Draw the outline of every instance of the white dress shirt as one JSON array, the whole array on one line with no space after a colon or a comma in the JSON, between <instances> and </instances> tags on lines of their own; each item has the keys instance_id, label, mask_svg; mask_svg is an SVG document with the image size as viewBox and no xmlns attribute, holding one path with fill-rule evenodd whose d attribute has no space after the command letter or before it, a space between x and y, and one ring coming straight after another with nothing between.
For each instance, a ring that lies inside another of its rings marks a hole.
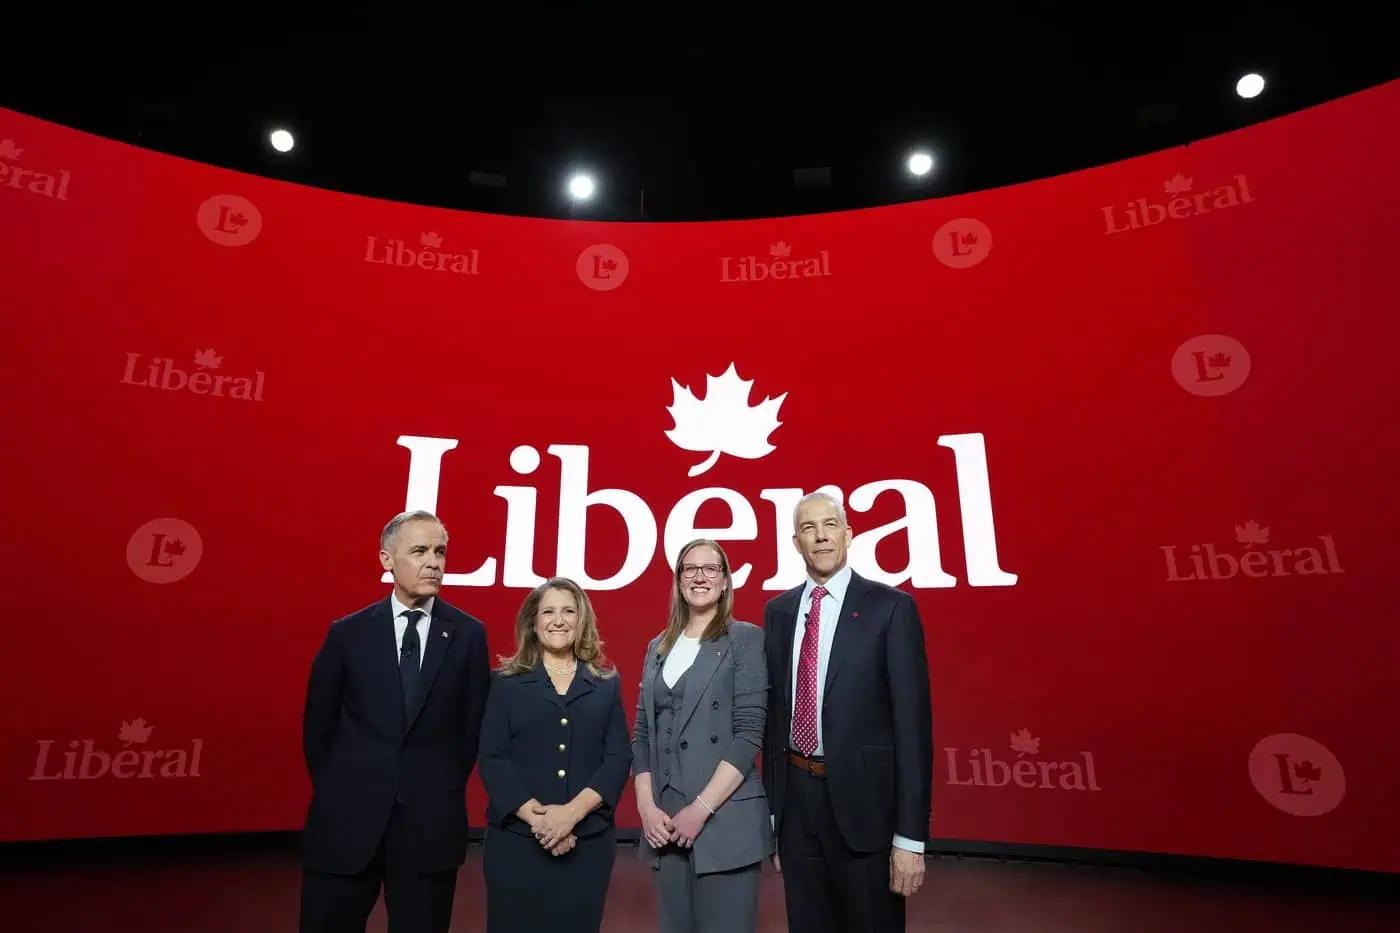
<instances>
[{"instance_id":1,"label":"white dress shirt","mask_svg":"<svg viewBox=\"0 0 1400 933\"><path fill-rule=\"evenodd\" d=\"M825 684L830 656L838 621L852 575L851 566L845 565L824 584L828 594L820 601L816 721L817 745L812 756L819 757L825 755L822 720ZM812 591L818 584L809 578L803 588L794 634L792 661L792 709L796 706L797 675L808 613L811 607ZM920 854L925 851L925 845L895 833L892 842L893 846ZM795 747L790 730L788 747Z\"/></svg>"},{"instance_id":2,"label":"white dress shirt","mask_svg":"<svg viewBox=\"0 0 1400 933\"><path fill-rule=\"evenodd\" d=\"M394 618L394 628L398 658L402 657L403 640L408 621L405 613L413 611L398 600L396 594L391 594L391 607ZM416 629L419 639L419 661L420 671L426 652L432 610L435 598L431 596L423 606L419 607L425 614L417 620Z\"/></svg>"},{"instance_id":3,"label":"white dress shirt","mask_svg":"<svg viewBox=\"0 0 1400 933\"><path fill-rule=\"evenodd\" d=\"M677 682L692 665L699 652L701 639L689 637L681 633L667 655L662 672L662 677L668 688L673 688Z\"/></svg>"},{"instance_id":4,"label":"white dress shirt","mask_svg":"<svg viewBox=\"0 0 1400 933\"><path fill-rule=\"evenodd\" d=\"M828 592L820 602L818 670L816 683L817 695L817 715L816 720L817 744L812 756L824 756L822 717L821 713L829 659L842 604L851 579L851 568L847 564L834 574L824 585ZM804 587L800 602L794 634L792 661L793 708L795 708L801 650L812 599L812 590L818 585L809 578ZM795 747L790 730L788 747Z\"/></svg>"}]
</instances>

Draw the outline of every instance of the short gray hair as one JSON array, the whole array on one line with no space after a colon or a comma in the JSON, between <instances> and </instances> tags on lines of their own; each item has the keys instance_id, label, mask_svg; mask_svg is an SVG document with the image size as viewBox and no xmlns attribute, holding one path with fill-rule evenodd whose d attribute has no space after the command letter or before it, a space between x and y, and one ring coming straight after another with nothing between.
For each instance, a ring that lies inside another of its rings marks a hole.
<instances>
[{"instance_id":1,"label":"short gray hair","mask_svg":"<svg viewBox=\"0 0 1400 933\"><path fill-rule=\"evenodd\" d=\"M403 511L391 519L383 528L380 538L380 549L386 551L392 551L392 546L401 529L407 524L414 521L433 521L443 528L444 536L447 536L446 528L435 514L423 510Z\"/></svg>"},{"instance_id":2,"label":"short gray hair","mask_svg":"<svg viewBox=\"0 0 1400 933\"><path fill-rule=\"evenodd\" d=\"M841 501L831 494L821 491L816 491L803 496L793 509L793 526L795 531L797 530L798 516L803 506L813 501L824 501L829 503L834 507L843 526L848 526L846 511Z\"/></svg>"}]
</instances>

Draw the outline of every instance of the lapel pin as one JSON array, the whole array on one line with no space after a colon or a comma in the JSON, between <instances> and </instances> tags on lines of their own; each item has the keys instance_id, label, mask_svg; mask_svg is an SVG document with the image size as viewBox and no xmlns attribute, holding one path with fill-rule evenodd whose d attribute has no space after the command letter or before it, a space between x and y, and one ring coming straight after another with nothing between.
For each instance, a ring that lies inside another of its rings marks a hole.
<instances>
[{"instance_id":1,"label":"lapel pin","mask_svg":"<svg viewBox=\"0 0 1400 933\"><path fill-rule=\"evenodd\" d=\"M444 631L440 633L442 637L447 638L449 637L448 632Z\"/></svg>"},{"instance_id":2,"label":"lapel pin","mask_svg":"<svg viewBox=\"0 0 1400 933\"><path fill-rule=\"evenodd\" d=\"M852 613L852 617L854 618L858 618L859 616L859 612L857 611L853 611Z\"/></svg>"}]
</instances>

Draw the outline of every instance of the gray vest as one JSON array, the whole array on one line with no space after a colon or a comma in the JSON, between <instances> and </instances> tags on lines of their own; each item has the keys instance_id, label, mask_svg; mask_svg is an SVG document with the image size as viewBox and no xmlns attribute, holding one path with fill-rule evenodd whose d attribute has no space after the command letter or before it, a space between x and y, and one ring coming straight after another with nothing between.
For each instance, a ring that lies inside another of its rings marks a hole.
<instances>
[{"instance_id":1,"label":"gray vest","mask_svg":"<svg viewBox=\"0 0 1400 933\"><path fill-rule=\"evenodd\" d=\"M659 774L654 778L657 797L666 787L674 787L679 793L681 776L678 736L673 735L675 720L683 706L686 687L690 672L689 668L677 681L674 687L668 687L659 671L653 682L653 702L656 712L656 741L659 752Z\"/></svg>"}]
</instances>

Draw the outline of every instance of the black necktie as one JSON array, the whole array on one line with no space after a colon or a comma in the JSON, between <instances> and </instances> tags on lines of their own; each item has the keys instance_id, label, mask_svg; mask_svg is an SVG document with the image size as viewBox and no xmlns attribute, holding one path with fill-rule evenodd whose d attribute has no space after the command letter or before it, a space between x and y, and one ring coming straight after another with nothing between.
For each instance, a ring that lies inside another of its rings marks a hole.
<instances>
[{"instance_id":1,"label":"black necktie","mask_svg":"<svg viewBox=\"0 0 1400 933\"><path fill-rule=\"evenodd\" d=\"M419 634L416 627L418 622L425 614L422 610L407 610L403 615L407 622L400 649L400 677L403 694L405 714L406 718L411 717L415 711L421 683L420 660L421 654Z\"/></svg>"}]
</instances>

